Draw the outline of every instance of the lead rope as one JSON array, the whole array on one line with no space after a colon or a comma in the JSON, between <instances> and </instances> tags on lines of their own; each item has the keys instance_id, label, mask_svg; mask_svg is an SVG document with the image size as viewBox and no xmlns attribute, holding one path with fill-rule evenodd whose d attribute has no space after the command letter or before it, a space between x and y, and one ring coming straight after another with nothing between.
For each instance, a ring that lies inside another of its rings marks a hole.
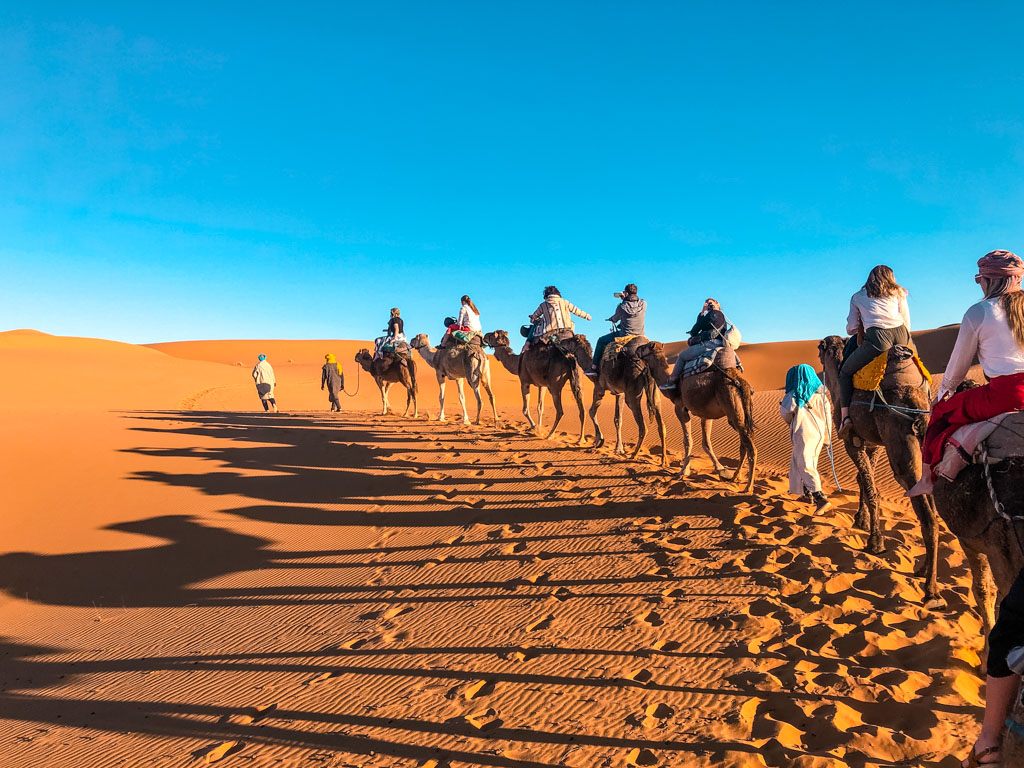
<instances>
[{"instance_id":1,"label":"lead rope","mask_svg":"<svg viewBox=\"0 0 1024 768\"><path fill-rule=\"evenodd\" d=\"M355 392L350 394L343 386L342 391L347 397L354 397L358 395L360 385L362 368L360 364L357 368L357 384Z\"/></svg>"},{"instance_id":2,"label":"lead rope","mask_svg":"<svg viewBox=\"0 0 1024 768\"><path fill-rule=\"evenodd\" d=\"M987 487L993 507L998 516L1002 517L1010 527L1014 534L1015 539L1022 554L1024 554L1024 544L1021 539L1015 523L1020 520L1024 519L1022 516L1012 516L1007 513L1004 506L998 497L993 484L986 441L986 443L982 443L982 453L983 471Z\"/></svg>"}]
</instances>

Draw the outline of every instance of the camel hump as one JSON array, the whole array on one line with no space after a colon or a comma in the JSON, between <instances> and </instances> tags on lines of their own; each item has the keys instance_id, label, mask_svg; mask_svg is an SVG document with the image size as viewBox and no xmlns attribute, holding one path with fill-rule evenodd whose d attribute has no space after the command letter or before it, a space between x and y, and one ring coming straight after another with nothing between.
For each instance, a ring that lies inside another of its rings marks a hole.
<instances>
[{"instance_id":1,"label":"camel hump","mask_svg":"<svg viewBox=\"0 0 1024 768\"><path fill-rule=\"evenodd\" d=\"M870 392L877 389L888 390L903 386L921 388L931 384L931 375L913 348L903 345L896 345L880 355L854 374L854 388Z\"/></svg>"},{"instance_id":2,"label":"camel hump","mask_svg":"<svg viewBox=\"0 0 1024 768\"><path fill-rule=\"evenodd\" d=\"M1024 412L1017 411L991 420L998 422L984 442L990 460L999 460L1008 458L1024 456Z\"/></svg>"}]
</instances>

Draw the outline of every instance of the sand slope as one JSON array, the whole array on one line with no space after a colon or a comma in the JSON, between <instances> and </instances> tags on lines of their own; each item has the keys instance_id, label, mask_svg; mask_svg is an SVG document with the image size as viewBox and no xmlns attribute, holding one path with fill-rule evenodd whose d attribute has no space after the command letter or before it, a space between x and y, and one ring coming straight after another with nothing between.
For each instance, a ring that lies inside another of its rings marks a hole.
<instances>
[{"instance_id":1,"label":"sand slope","mask_svg":"<svg viewBox=\"0 0 1024 768\"><path fill-rule=\"evenodd\" d=\"M979 623L969 607L967 567L944 532L940 577L949 610L928 614L912 567L922 553L915 520L898 505L891 512L886 557L859 552L865 534L850 528L853 497L835 496L838 512L817 520L783 493L786 435L774 415L779 392L759 392L757 441L765 471L752 497L707 474L708 462L698 462L696 477L682 484L644 452L642 463L568 445L566 437L544 442L524 432L516 387L498 372L499 398L508 424L496 428L416 422L359 412L262 414L248 381L252 344L272 357L283 380L282 396L325 407L317 383L323 343L238 342L164 351L107 342L0 334L0 367L22 385L1 415L13 440L3 441L4 552L0 554L0 614L7 634L0 677L0 766L190 765L508 766L951 766L977 728ZM63 378L69 360L83 385L62 401ZM722 432L722 454L736 456L734 441ZM436 388L423 398L436 411Z\"/></svg>"}]
</instances>

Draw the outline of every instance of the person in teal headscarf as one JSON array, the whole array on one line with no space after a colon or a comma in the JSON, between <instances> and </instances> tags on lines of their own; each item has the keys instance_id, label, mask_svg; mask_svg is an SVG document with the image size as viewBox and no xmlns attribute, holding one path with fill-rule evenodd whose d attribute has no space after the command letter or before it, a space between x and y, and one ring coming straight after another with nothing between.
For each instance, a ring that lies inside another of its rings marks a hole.
<instances>
[{"instance_id":1,"label":"person in teal headscarf","mask_svg":"<svg viewBox=\"0 0 1024 768\"><path fill-rule=\"evenodd\" d=\"M822 490L821 480L817 468L818 459L826 442L831 443L832 424L829 393L811 365L801 364L788 369L786 377L785 394L780 404L780 416L789 424L792 446L792 453L789 474L791 494L810 498L815 504L815 510L820 513L828 509L830 505Z\"/></svg>"}]
</instances>

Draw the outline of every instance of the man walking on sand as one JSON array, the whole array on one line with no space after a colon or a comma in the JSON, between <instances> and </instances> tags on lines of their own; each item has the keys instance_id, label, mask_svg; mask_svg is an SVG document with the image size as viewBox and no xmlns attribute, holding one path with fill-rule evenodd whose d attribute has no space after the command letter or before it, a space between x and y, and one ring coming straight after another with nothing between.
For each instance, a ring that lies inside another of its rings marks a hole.
<instances>
[{"instance_id":1,"label":"man walking on sand","mask_svg":"<svg viewBox=\"0 0 1024 768\"><path fill-rule=\"evenodd\" d=\"M339 392L344 388L344 382L342 370L340 365L333 354L327 354L325 357L326 362L322 369L321 390L327 389L329 398L331 412L341 412L339 397Z\"/></svg>"},{"instance_id":2,"label":"man walking on sand","mask_svg":"<svg viewBox=\"0 0 1024 768\"><path fill-rule=\"evenodd\" d=\"M273 369L267 360L265 354L259 354L257 363L252 372L252 376L265 411L278 412L275 396L276 381Z\"/></svg>"}]
</instances>

